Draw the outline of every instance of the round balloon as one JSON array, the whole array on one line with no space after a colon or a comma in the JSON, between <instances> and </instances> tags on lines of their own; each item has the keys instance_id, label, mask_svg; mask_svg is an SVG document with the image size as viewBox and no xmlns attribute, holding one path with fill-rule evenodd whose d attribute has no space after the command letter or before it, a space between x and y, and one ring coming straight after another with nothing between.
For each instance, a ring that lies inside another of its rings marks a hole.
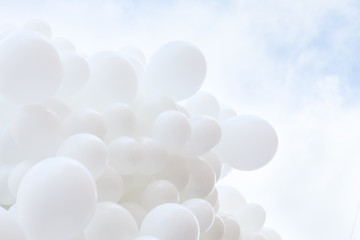
<instances>
[{"instance_id":1,"label":"round balloon","mask_svg":"<svg viewBox=\"0 0 360 240\"><path fill-rule=\"evenodd\" d=\"M33 19L25 23L25 24L23 27L24 31L25 30L37 32L49 38L53 37L52 36L52 31L48 23L45 22L39 19Z\"/></svg>"},{"instance_id":2,"label":"round balloon","mask_svg":"<svg viewBox=\"0 0 360 240\"><path fill-rule=\"evenodd\" d=\"M54 45L48 41L45 37L37 33L25 31L23 32L18 32L9 36L3 40L0 46L0 93L10 100L22 104L28 103L41 102L49 98L54 95L61 83L63 71L59 54Z\"/></svg>"},{"instance_id":3,"label":"round balloon","mask_svg":"<svg viewBox=\"0 0 360 240\"><path fill-rule=\"evenodd\" d=\"M178 203L179 201L179 193L175 185L170 182L166 180L159 180L151 183L147 186L142 195L142 205L143 205L145 209L150 210L159 205L166 203Z\"/></svg>"},{"instance_id":4,"label":"round balloon","mask_svg":"<svg viewBox=\"0 0 360 240\"><path fill-rule=\"evenodd\" d=\"M10 173L8 179L8 186L10 191L12 195L16 198L18 189L22 180L24 176L28 171L28 170L36 164L36 162L32 160L24 160L16 165L12 171Z\"/></svg>"},{"instance_id":5,"label":"round balloon","mask_svg":"<svg viewBox=\"0 0 360 240\"><path fill-rule=\"evenodd\" d=\"M160 172L165 168L167 161L167 157L168 157L166 149L159 142L152 138L145 137L141 138L140 137L140 141L142 146L142 164L140 169L139 172L143 174L155 174Z\"/></svg>"},{"instance_id":6,"label":"round balloon","mask_svg":"<svg viewBox=\"0 0 360 240\"><path fill-rule=\"evenodd\" d=\"M160 94L171 97L176 101L183 100L195 94L200 88L205 78L206 72L206 64L204 56L198 48L191 43L180 41L174 41L166 44L159 48L149 60L145 70L144 79L145 83L151 94L154 93Z\"/></svg>"},{"instance_id":7,"label":"round balloon","mask_svg":"<svg viewBox=\"0 0 360 240\"><path fill-rule=\"evenodd\" d=\"M103 173L100 177L96 182L98 195L98 202L106 201L117 202L120 200L123 194L124 190L124 186L122 178L118 171L110 165L108 165L105 169Z\"/></svg>"},{"instance_id":8,"label":"round balloon","mask_svg":"<svg viewBox=\"0 0 360 240\"><path fill-rule=\"evenodd\" d=\"M186 101L186 105L185 106L188 111L193 117L198 116L203 116L201 115L209 116L215 119L219 117L220 110L220 106L217 100L214 96L209 93L204 91L200 91Z\"/></svg>"},{"instance_id":9,"label":"round balloon","mask_svg":"<svg viewBox=\"0 0 360 240\"><path fill-rule=\"evenodd\" d=\"M237 216L245 205L246 205L246 201L242 194L236 189L232 187L223 185L220 185L216 187L218 193L219 207L219 211L220 213L230 215Z\"/></svg>"},{"instance_id":10,"label":"round balloon","mask_svg":"<svg viewBox=\"0 0 360 240\"><path fill-rule=\"evenodd\" d=\"M200 234L205 232L209 230L209 228L213 225L214 221L215 214L212 206L206 201L202 199L197 198L192 199L187 200L181 204L186 207L191 211L192 211L195 216L197 219L199 226L200 230Z\"/></svg>"},{"instance_id":11,"label":"round balloon","mask_svg":"<svg viewBox=\"0 0 360 240\"><path fill-rule=\"evenodd\" d=\"M27 240L27 238L24 231L14 218L8 211L1 207L0 208L0 239L7 240Z\"/></svg>"},{"instance_id":12,"label":"round balloon","mask_svg":"<svg viewBox=\"0 0 360 240\"><path fill-rule=\"evenodd\" d=\"M226 120L222 125L222 137L217 147L217 151L221 159L230 166L239 170L249 171L257 169L262 167L268 163L272 159L276 152L278 144L277 134L271 125L265 120L257 116L249 115L239 115Z\"/></svg>"},{"instance_id":13,"label":"round balloon","mask_svg":"<svg viewBox=\"0 0 360 240\"><path fill-rule=\"evenodd\" d=\"M237 217L237 219L243 231L252 232L256 232L260 230L263 226L265 222L266 216L265 210L259 204L249 203L243 208L242 208Z\"/></svg>"},{"instance_id":14,"label":"round balloon","mask_svg":"<svg viewBox=\"0 0 360 240\"><path fill-rule=\"evenodd\" d=\"M222 238L224 231L224 223L221 217L219 216L215 216L214 221L212 225L209 230L200 235L200 240L217 240L222 239Z\"/></svg>"},{"instance_id":15,"label":"round balloon","mask_svg":"<svg viewBox=\"0 0 360 240\"><path fill-rule=\"evenodd\" d=\"M239 224L231 215L222 215L221 217L224 223L224 232L222 237L221 240L238 240L240 236L241 232Z\"/></svg>"}]
</instances>

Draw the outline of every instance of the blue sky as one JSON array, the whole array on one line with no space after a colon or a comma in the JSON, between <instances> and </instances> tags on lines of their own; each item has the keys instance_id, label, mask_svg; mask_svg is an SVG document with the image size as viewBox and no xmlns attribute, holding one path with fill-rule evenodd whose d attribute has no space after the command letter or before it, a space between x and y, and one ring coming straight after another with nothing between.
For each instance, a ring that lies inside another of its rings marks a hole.
<instances>
[{"instance_id":1,"label":"blue sky","mask_svg":"<svg viewBox=\"0 0 360 240\"><path fill-rule=\"evenodd\" d=\"M65 37L72 40L79 51L88 54L101 49L119 49L122 45L131 43L143 49L147 57L164 43L174 40L186 40L198 45L207 58L208 70L207 79L203 87L239 113L259 114L269 120L278 131L280 142L278 154L268 166L253 172L235 172L225 181L239 188L249 200L262 204L268 212L267 223L279 231L284 239L298 240L327 239L348 239L357 205L360 200L360 169L358 144L360 140L360 106L360 2L355 0L288 0L164 1L129 0L117 1L110 0L74 1L0 1L0 23L20 26L29 19L42 18L51 24L55 37Z\"/></svg>"}]
</instances>

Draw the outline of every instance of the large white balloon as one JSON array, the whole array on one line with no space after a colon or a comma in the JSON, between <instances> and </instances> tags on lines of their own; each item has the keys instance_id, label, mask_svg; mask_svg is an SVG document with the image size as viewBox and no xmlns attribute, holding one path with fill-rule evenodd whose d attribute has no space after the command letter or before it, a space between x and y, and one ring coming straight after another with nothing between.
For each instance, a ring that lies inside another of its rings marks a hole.
<instances>
[{"instance_id":1,"label":"large white balloon","mask_svg":"<svg viewBox=\"0 0 360 240\"><path fill-rule=\"evenodd\" d=\"M176 101L183 100L195 94L200 88L204 80L206 73L206 64L204 56L197 47L187 42L177 41L168 43L159 48L149 60L145 70L144 80L147 87L151 92L171 97Z\"/></svg>"},{"instance_id":2,"label":"large white balloon","mask_svg":"<svg viewBox=\"0 0 360 240\"><path fill-rule=\"evenodd\" d=\"M44 101L54 95L60 85L63 71L59 54L55 47L44 37L37 33L24 31L25 32L19 32L9 36L3 40L0 46L0 93L12 101L23 104Z\"/></svg>"},{"instance_id":3,"label":"large white balloon","mask_svg":"<svg viewBox=\"0 0 360 240\"><path fill-rule=\"evenodd\" d=\"M89 171L79 162L69 158L61 157L55 157L43 160L30 169L24 177L19 188L17 196L17 209L21 224L28 236L28 240L46 240L50 239L57 240L70 239L76 237L89 223L95 212L96 206L96 187L95 182Z\"/></svg>"},{"instance_id":4,"label":"large white balloon","mask_svg":"<svg viewBox=\"0 0 360 240\"><path fill-rule=\"evenodd\" d=\"M24 231L21 226L20 226L12 215L7 211L4 208L0 207L0 239L5 240L27 240L27 238Z\"/></svg>"},{"instance_id":5,"label":"large white balloon","mask_svg":"<svg viewBox=\"0 0 360 240\"><path fill-rule=\"evenodd\" d=\"M162 113L157 117L154 123L153 130L153 137L161 143L171 150L178 150L182 148L187 142L191 135L191 127L187 118L184 114L178 111L174 110L170 110Z\"/></svg>"},{"instance_id":6,"label":"large white balloon","mask_svg":"<svg viewBox=\"0 0 360 240\"><path fill-rule=\"evenodd\" d=\"M150 210L159 205L166 203L178 203L179 201L179 193L175 185L172 183L166 180L159 180L151 183L147 186L142 195L142 205L143 205L145 209Z\"/></svg>"},{"instance_id":7,"label":"large white balloon","mask_svg":"<svg viewBox=\"0 0 360 240\"><path fill-rule=\"evenodd\" d=\"M85 239L88 240L132 240L139 234L139 230L136 222L132 216L127 209L118 204L110 202L102 202L98 204L95 214L90 223L84 231Z\"/></svg>"},{"instance_id":8,"label":"large white balloon","mask_svg":"<svg viewBox=\"0 0 360 240\"><path fill-rule=\"evenodd\" d=\"M110 165L108 165L105 169L105 170L101 176L96 182L98 195L98 202L106 201L117 202L120 200L123 194L124 190L124 186L122 178L118 171Z\"/></svg>"},{"instance_id":9,"label":"large white balloon","mask_svg":"<svg viewBox=\"0 0 360 240\"><path fill-rule=\"evenodd\" d=\"M71 136L64 140L58 149L56 155L59 156L69 157L74 159L82 163L90 172L93 175L94 179L98 179L103 173L108 163L108 150L106 145L101 139L94 135L86 133L80 133Z\"/></svg>"},{"instance_id":10,"label":"large white balloon","mask_svg":"<svg viewBox=\"0 0 360 240\"><path fill-rule=\"evenodd\" d=\"M195 216L196 217L199 224L200 232L200 234L205 232L209 230L209 228L213 225L215 216L213 207L206 201L202 199L197 198L192 199L187 200L181 204L186 207L191 211L192 211Z\"/></svg>"},{"instance_id":11,"label":"large white balloon","mask_svg":"<svg viewBox=\"0 0 360 240\"><path fill-rule=\"evenodd\" d=\"M220 185L216 187L218 193L219 207L219 212L223 214L234 215L232 216L237 216L245 205L246 205L246 201L242 194L236 189L232 187L223 185Z\"/></svg>"},{"instance_id":12,"label":"large white balloon","mask_svg":"<svg viewBox=\"0 0 360 240\"><path fill-rule=\"evenodd\" d=\"M173 203L167 203L159 206L150 211L144 219L140 230L141 234L154 236L162 240L198 240L199 236L199 226L196 218L192 212L185 207L179 204Z\"/></svg>"},{"instance_id":13,"label":"large white balloon","mask_svg":"<svg viewBox=\"0 0 360 240\"><path fill-rule=\"evenodd\" d=\"M221 159L230 166L239 170L243 170L248 171L257 169L262 167L268 163L272 159L276 152L278 144L278 139L275 131L271 125L265 120L257 116L249 115L239 115L229 119L222 124L222 137L217 148L217 151Z\"/></svg>"},{"instance_id":14,"label":"large white balloon","mask_svg":"<svg viewBox=\"0 0 360 240\"><path fill-rule=\"evenodd\" d=\"M237 215L237 219L243 231L250 232L256 232L260 230L263 226L265 222L266 216L265 210L259 204L249 203L240 211L238 217Z\"/></svg>"},{"instance_id":15,"label":"large white balloon","mask_svg":"<svg viewBox=\"0 0 360 240\"><path fill-rule=\"evenodd\" d=\"M12 124L11 130L13 138L18 145L23 148L28 156L35 159L41 159L50 156L55 153L56 149L63 139L63 128L62 124L56 115L51 111L47 109L42 105L38 104L30 104L22 107L18 113Z\"/></svg>"}]
</instances>

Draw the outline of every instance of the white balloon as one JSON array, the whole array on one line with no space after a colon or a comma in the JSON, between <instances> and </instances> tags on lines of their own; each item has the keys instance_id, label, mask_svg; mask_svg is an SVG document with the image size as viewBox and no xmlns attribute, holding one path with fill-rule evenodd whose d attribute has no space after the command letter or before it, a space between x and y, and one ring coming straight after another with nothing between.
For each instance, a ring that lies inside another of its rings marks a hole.
<instances>
[{"instance_id":1,"label":"white balloon","mask_svg":"<svg viewBox=\"0 0 360 240\"><path fill-rule=\"evenodd\" d=\"M221 240L238 240L240 237L241 232L240 229L239 223L233 217L229 215L222 215L221 217L224 223L224 232L222 237Z\"/></svg>"},{"instance_id":2,"label":"white balloon","mask_svg":"<svg viewBox=\"0 0 360 240\"><path fill-rule=\"evenodd\" d=\"M145 56L143 52L138 48L134 46L128 45L124 45L126 46L121 47L119 51L120 53L125 54L132 57L136 58L139 61L144 65L145 63Z\"/></svg>"},{"instance_id":3,"label":"white balloon","mask_svg":"<svg viewBox=\"0 0 360 240\"><path fill-rule=\"evenodd\" d=\"M261 231L261 232L266 238L266 240L281 240L281 238L279 234L275 231L273 229L267 228L264 227Z\"/></svg>"},{"instance_id":4,"label":"white balloon","mask_svg":"<svg viewBox=\"0 0 360 240\"><path fill-rule=\"evenodd\" d=\"M11 134L10 129L6 129L4 133L0 134L0 163L3 164L16 164L28 158L23 148L17 144Z\"/></svg>"},{"instance_id":5,"label":"white balloon","mask_svg":"<svg viewBox=\"0 0 360 240\"><path fill-rule=\"evenodd\" d=\"M109 143L116 138L122 136L132 136L135 128L136 122L136 116L134 112L128 105L122 103L116 102L118 103L113 103L106 107L102 113L102 116L104 120L106 129L106 139Z\"/></svg>"},{"instance_id":6,"label":"white balloon","mask_svg":"<svg viewBox=\"0 0 360 240\"><path fill-rule=\"evenodd\" d=\"M243 231L250 232L256 232L260 230L263 226L265 222L266 216L265 210L259 204L249 203L243 208L241 210L238 216L237 215L237 219Z\"/></svg>"},{"instance_id":7,"label":"white balloon","mask_svg":"<svg viewBox=\"0 0 360 240\"><path fill-rule=\"evenodd\" d=\"M182 148L187 142L191 135L191 128L188 120L185 115L178 111L174 110L170 110L162 113L156 118L153 128L153 137L169 149L172 150L178 150Z\"/></svg>"},{"instance_id":8,"label":"white balloon","mask_svg":"<svg viewBox=\"0 0 360 240\"><path fill-rule=\"evenodd\" d=\"M205 198L206 202L207 200L214 208L215 206L218 202L218 193L217 188L212 189L214 190Z\"/></svg>"},{"instance_id":9,"label":"white balloon","mask_svg":"<svg viewBox=\"0 0 360 240\"><path fill-rule=\"evenodd\" d=\"M114 166L115 169L122 175L128 175L136 173L139 169L141 165L142 156L141 147L141 143L137 140L133 138L129 137L119 137L111 142L109 146L109 163Z\"/></svg>"},{"instance_id":10,"label":"white balloon","mask_svg":"<svg viewBox=\"0 0 360 240\"><path fill-rule=\"evenodd\" d=\"M145 209L150 210L159 205L166 203L178 203L179 201L179 193L175 185L170 182L166 180L159 180L151 183L147 186L142 195L142 205Z\"/></svg>"},{"instance_id":11,"label":"white balloon","mask_svg":"<svg viewBox=\"0 0 360 240\"><path fill-rule=\"evenodd\" d=\"M192 117L206 115L204 116L209 116L215 119L219 117L220 110L220 106L217 100L214 96L209 93L204 91L200 91L186 101L186 103L185 108L188 110Z\"/></svg>"},{"instance_id":12,"label":"white balloon","mask_svg":"<svg viewBox=\"0 0 360 240\"><path fill-rule=\"evenodd\" d=\"M246 205L246 201L242 194L236 189L232 187L228 186L220 185L216 187L218 193L219 207L219 211L220 213L230 215L237 216L245 205Z\"/></svg>"},{"instance_id":13,"label":"white balloon","mask_svg":"<svg viewBox=\"0 0 360 240\"><path fill-rule=\"evenodd\" d=\"M220 179L222 179L229 175L233 172L234 168L233 168L227 164L223 162L222 168L221 172Z\"/></svg>"},{"instance_id":14,"label":"white balloon","mask_svg":"<svg viewBox=\"0 0 360 240\"><path fill-rule=\"evenodd\" d=\"M167 163L166 166L163 171L162 171L156 176L160 179L164 179L168 180L174 184L177 188L180 191L184 189L188 184L190 180L191 175L190 168L188 161L182 155L178 154L170 154L167 159Z\"/></svg>"},{"instance_id":15,"label":"white balloon","mask_svg":"<svg viewBox=\"0 0 360 240\"><path fill-rule=\"evenodd\" d=\"M140 236L140 237L133 239L136 240L158 240L160 239L150 236Z\"/></svg>"},{"instance_id":16,"label":"white balloon","mask_svg":"<svg viewBox=\"0 0 360 240\"><path fill-rule=\"evenodd\" d=\"M37 33L31 32L19 32L9 36L3 40L0 46L0 70L1 74L0 81L0 93L12 101L23 104L43 101L53 96L61 83L62 75L62 66L59 54L55 47L44 37Z\"/></svg>"},{"instance_id":17,"label":"white balloon","mask_svg":"<svg viewBox=\"0 0 360 240\"><path fill-rule=\"evenodd\" d=\"M8 187L8 180L9 176L13 170L15 166L16 165L10 164L1 164L0 167L0 205L10 206L11 205L14 203L15 203L15 198L11 193L9 188Z\"/></svg>"},{"instance_id":18,"label":"white balloon","mask_svg":"<svg viewBox=\"0 0 360 240\"><path fill-rule=\"evenodd\" d=\"M181 199L184 200L191 198L204 198L208 196L213 190L215 186L215 177L216 179L215 173L209 164L205 161L201 159L197 158L189 158L188 160L190 168L191 173L190 182L181 193Z\"/></svg>"},{"instance_id":19,"label":"white balloon","mask_svg":"<svg viewBox=\"0 0 360 240\"><path fill-rule=\"evenodd\" d=\"M146 174L155 174L160 172L165 168L167 161L167 157L168 157L166 149L157 141L155 139L144 137L145 138L140 138L140 140L142 147L142 164L139 173Z\"/></svg>"},{"instance_id":20,"label":"white balloon","mask_svg":"<svg viewBox=\"0 0 360 240\"><path fill-rule=\"evenodd\" d=\"M27 240L27 238L24 231L11 214L7 211L4 208L0 207L0 239L7 240Z\"/></svg>"},{"instance_id":21,"label":"white balloon","mask_svg":"<svg viewBox=\"0 0 360 240\"><path fill-rule=\"evenodd\" d=\"M69 158L61 157L55 157L43 160L31 168L24 177L19 188L17 196L17 208L21 224L28 236L28 240L46 240L50 239L57 240L69 239L77 236L88 224L95 213L96 205L96 187L95 182L89 171L79 162Z\"/></svg>"},{"instance_id":22,"label":"white balloon","mask_svg":"<svg viewBox=\"0 0 360 240\"><path fill-rule=\"evenodd\" d=\"M220 140L221 136L221 128L217 121L211 117L203 116L199 116L190 119L191 131L191 136L184 148L184 152L191 155L197 156L208 152L217 145Z\"/></svg>"},{"instance_id":23,"label":"white balloon","mask_svg":"<svg viewBox=\"0 0 360 240\"><path fill-rule=\"evenodd\" d=\"M97 205L95 216L92 219L90 223L84 231L85 240L133 240L139 233L138 227L136 222L132 216L127 209L118 204L110 202L102 202Z\"/></svg>"},{"instance_id":24,"label":"white balloon","mask_svg":"<svg viewBox=\"0 0 360 240\"><path fill-rule=\"evenodd\" d=\"M171 42L164 45L157 50L149 60L145 70L144 82L151 93L166 95L172 98L176 101L183 100L195 94L200 88L204 80L206 73L206 64L204 56L198 48L190 43L179 41Z\"/></svg>"},{"instance_id":25,"label":"white balloon","mask_svg":"<svg viewBox=\"0 0 360 240\"><path fill-rule=\"evenodd\" d=\"M148 213L140 204L133 202L124 202L120 204L129 211L132 215L136 221L139 228L140 228L141 224L143 220L147 214Z\"/></svg>"},{"instance_id":26,"label":"white balloon","mask_svg":"<svg viewBox=\"0 0 360 240\"><path fill-rule=\"evenodd\" d=\"M25 160L19 163L13 168L8 177L8 186L10 191L12 195L16 198L18 189L23 178L30 168L34 166L36 163L35 161L31 160Z\"/></svg>"},{"instance_id":27,"label":"white balloon","mask_svg":"<svg viewBox=\"0 0 360 240\"><path fill-rule=\"evenodd\" d=\"M218 118L221 123L229 119L238 115L233 109L229 107L224 105L220 105L220 114L219 118Z\"/></svg>"},{"instance_id":28,"label":"white balloon","mask_svg":"<svg viewBox=\"0 0 360 240\"><path fill-rule=\"evenodd\" d=\"M245 232L247 233L242 233L242 240L267 240L267 238L261 233L257 233Z\"/></svg>"},{"instance_id":29,"label":"white balloon","mask_svg":"<svg viewBox=\"0 0 360 240\"><path fill-rule=\"evenodd\" d=\"M222 238L224 231L224 223L221 217L215 215L214 222L208 231L207 231L200 236L200 240L218 240Z\"/></svg>"},{"instance_id":30,"label":"white balloon","mask_svg":"<svg viewBox=\"0 0 360 240\"><path fill-rule=\"evenodd\" d=\"M154 236L162 240L197 240L199 237L199 226L195 216L192 212L185 207L179 204L173 203L166 203L159 206L153 209L148 213L144 219L140 229L141 234Z\"/></svg>"},{"instance_id":31,"label":"white balloon","mask_svg":"<svg viewBox=\"0 0 360 240\"><path fill-rule=\"evenodd\" d=\"M210 203L202 199L196 198L192 198L182 203L182 205L186 207L191 211L192 211L196 218L198 222L200 230L200 234L205 232L208 231L214 222L215 213L214 212L213 208L210 204Z\"/></svg>"},{"instance_id":32,"label":"white balloon","mask_svg":"<svg viewBox=\"0 0 360 240\"><path fill-rule=\"evenodd\" d=\"M108 163L108 150L106 145L101 139L94 135L87 133L80 133L71 136L64 140L58 149L56 155L61 156L72 158L82 163L90 172L93 176L95 180L99 178L103 173Z\"/></svg>"},{"instance_id":33,"label":"white balloon","mask_svg":"<svg viewBox=\"0 0 360 240\"><path fill-rule=\"evenodd\" d=\"M23 148L27 155L32 158L37 159L48 157L54 154L58 146L63 139L63 128L62 124L56 115L51 111L47 109L42 105L38 104L31 104L22 106L12 124L11 131L13 137L16 143L22 148Z\"/></svg>"},{"instance_id":34,"label":"white balloon","mask_svg":"<svg viewBox=\"0 0 360 240\"><path fill-rule=\"evenodd\" d=\"M229 119L222 124L222 137L216 150L223 161L232 167L240 170L249 171L257 169L262 167L268 163L272 159L276 152L278 144L278 139L275 131L269 123L260 117L251 115L239 115Z\"/></svg>"},{"instance_id":35,"label":"white balloon","mask_svg":"<svg viewBox=\"0 0 360 240\"><path fill-rule=\"evenodd\" d=\"M35 19L28 21L23 27L24 30L33 31L41 34L49 38L53 37L52 36L52 31L49 24L39 19Z\"/></svg>"},{"instance_id":36,"label":"white balloon","mask_svg":"<svg viewBox=\"0 0 360 240\"><path fill-rule=\"evenodd\" d=\"M61 51L71 51L75 52L76 50L76 49L73 43L66 39L62 38L54 38L53 41L57 48Z\"/></svg>"},{"instance_id":37,"label":"white balloon","mask_svg":"<svg viewBox=\"0 0 360 240\"><path fill-rule=\"evenodd\" d=\"M218 155L215 151L211 151L207 153L206 154L201 156L201 158L208 162L210 166L211 166L214 171L216 175L216 182L220 179L222 171L223 164Z\"/></svg>"},{"instance_id":38,"label":"white balloon","mask_svg":"<svg viewBox=\"0 0 360 240\"><path fill-rule=\"evenodd\" d=\"M66 51L61 53L61 59L63 67L63 78L60 87L57 92L57 96L63 97L67 97L72 95L80 91L87 84L89 77L90 71L89 66L85 58L78 54L70 51Z\"/></svg>"},{"instance_id":39,"label":"white balloon","mask_svg":"<svg viewBox=\"0 0 360 240\"><path fill-rule=\"evenodd\" d=\"M106 201L117 202L120 200L123 195L124 190L124 186L122 178L118 171L110 165L108 165L105 169L105 170L101 176L96 182L98 195L97 196L98 198L98 202Z\"/></svg>"},{"instance_id":40,"label":"white balloon","mask_svg":"<svg viewBox=\"0 0 360 240\"><path fill-rule=\"evenodd\" d=\"M53 98L50 99L42 103L44 104L43 105L49 110L56 114L57 116L60 120L64 120L71 112L71 110L68 105L61 101L61 100Z\"/></svg>"},{"instance_id":41,"label":"white balloon","mask_svg":"<svg viewBox=\"0 0 360 240\"><path fill-rule=\"evenodd\" d=\"M65 127L66 135L69 136L79 133L89 133L97 136L102 139L104 139L106 133L106 129L105 125L104 120L100 114L96 111L92 109L88 108L84 108L75 111L68 115L64 122Z\"/></svg>"}]
</instances>

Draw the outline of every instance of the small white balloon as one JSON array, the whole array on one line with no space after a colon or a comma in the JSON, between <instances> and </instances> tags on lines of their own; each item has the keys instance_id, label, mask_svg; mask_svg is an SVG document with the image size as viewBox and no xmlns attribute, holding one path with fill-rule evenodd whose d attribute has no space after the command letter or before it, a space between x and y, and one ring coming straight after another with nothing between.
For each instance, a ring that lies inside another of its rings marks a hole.
<instances>
[{"instance_id":1,"label":"small white balloon","mask_svg":"<svg viewBox=\"0 0 360 240\"><path fill-rule=\"evenodd\" d=\"M16 198L18 189L23 178L30 168L34 166L36 163L36 161L32 160L24 160L16 165L12 171L10 173L8 179L8 186L10 191L12 195Z\"/></svg>"},{"instance_id":2,"label":"small white balloon","mask_svg":"<svg viewBox=\"0 0 360 240\"><path fill-rule=\"evenodd\" d=\"M117 202L120 200L123 195L124 189L124 184L121 176L115 168L114 168L110 165L108 165L103 173L100 177L96 182L97 188L97 196L98 202L106 201Z\"/></svg>"},{"instance_id":3,"label":"small white balloon","mask_svg":"<svg viewBox=\"0 0 360 240\"><path fill-rule=\"evenodd\" d=\"M241 234L241 230L238 222L232 216L228 215L222 215L221 217L224 223L224 232L222 237L221 240L237 240L240 238Z\"/></svg>"},{"instance_id":4,"label":"small white balloon","mask_svg":"<svg viewBox=\"0 0 360 240\"><path fill-rule=\"evenodd\" d=\"M38 19L33 19L29 21L23 26L23 28L24 30L33 31L41 34L49 38L53 37L52 36L52 31L49 24L42 20Z\"/></svg>"},{"instance_id":5,"label":"small white balloon","mask_svg":"<svg viewBox=\"0 0 360 240\"><path fill-rule=\"evenodd\" d=\"M42 105L38 104L31 104L22 106L12 124L11 131L13 137L15 141L26 153L30 157L34 159L41 159L53 155L63 139L64 134L63 131L63 125L57 116L51 111L47 109Z\"/></svg>"},{"instance_id":6,"label":"small white balloon","mask_svg":"<svg viewBox=\"0 0 360 240\"><path fill-rule=\"evenodd\" d=\"M144 219L140 230L141 234L154 236L162 240L198 240L199 236L199 226L196 218L192 212L185 207L179 204L173 203L167 203L158 206L150 211Z\"/></svg>"},{"instance_id":7,"label":"small white balloon","mask_svg":"<svg viewBox=\"0 0 360 240\"><path fill-rule=\"evenodd\" d=\"M17 208L21 224L28 236L28 240L46 240L50 239L57 240L70 239L78 236L89 223L93 216L96 208L96 187L95 182L89 171L79 162L69 158L61 157L53 157L41 161L31 168L24 177L20 185L17 196Z\"/></svg>"},{"instance_id":8,"label":"small white balloon","mask_svg":"<svg viewBox=\"0 0 360 240\"><path fill-rule=\"evenodd\" d=\"M192 199L187 200L181 204L186 207L191 211L192 211L196 218L198 222L200 230L200 234L205 232L208 231L213 224L215 215L213 208L208 202L202 199L197 198Z\"/></svg>"},{"instance_id":9,"label":"small white balloon","mask_svg":"<svg viewBox=\"0 0 360 240\"><path fill-rule=\"evenodd\" d=\"M242 194L236 189L232 187L223 185L220 185L216 187L218 193L219 207L219 212L222 214L237 216L245 205L246 205L246 201Z\"/></svg>"},{"instance_id":10,"label":"small white balloon","mask_svg":"<svg viewBox=\"0 0 360 240\"><path fill-rule=\"evenodd\" d=\"M264 227L261 231L261 232L266 238L266 240L281 240L281 238L279 234L275 231L273 229L267 228Z\"/></svg>"},{"instance_id":11,"label":"small white balloon","mask_svg":"<svg viewBox=\"0 0 360 240\"><path fill-rule=\"evenodd\" d=\"M243 231L250 232L256 232L260 230L263 226L265 222L266 216L265 210L259 204L249 203L243 208L242 208L237 217L237 219Z\"/></svg>"},{"instance_id":12,"label":"small white balloon","mask_svg":"<svg viewBox=\"0 0 360 240\"><path fill-rule=\"evenodd\" d=\"M63 78L60 87L57 92L57 96L63 97L67 97L72 95L80 91L86 85L89 78L90 71L89 66L85 58L78 54L70 51L66 51L61 53L61 59L63 67Z\"/></svg>"},{"instance_id":13,"label":"small white balloon","mask_svg":"<svg viewBox=\"0 0 360 240\"><path fill-rule=\"evenodd\" d=\"M229 119L222 124L222 137L216 149L221 159L230 166L239 170L250 171L260 168L267 164L274 156L276 152L278 144L278 139L275 131L271 125L265 120L257 116L249 115L239 115Z\"/></svg>"},{"instance_id":14,"label":"small white balloon","mask_svg":"<svg viewBox=\"0 0 360 240\"><path fill-rule=\"evenodd\" d=\"M214 222L209 230L202 234L201 233L200 240L217 240L222 239L222 238L224 231L224 223L221 217L215 215Z\"/></svg>"},{"instance_id":15,"label":"small white balloon","mask_svg":"<svg viewBox=\"0 0 360 240\"><path fill-rule=\"evenodd\" d=\"M191 127L188 120L185 115L178 111L174 110L170 110L162 113L157 117L154 123L153 130L153 137L169 149L174 150L178 150L182 148L186 143L189 139L191 135Z\"/></svg>"},{"instance_id":16,"label":"small white balloon","mask_svg":"<svg viewBox=\"0 0 360 240\"><path fill-rule=\"evenodd\" d=\"M147 186L142 195L142 205L145 209L150 210L159 205L166 203L178 203L179 201L179 193L175 185L170 182L166 180L159 180L151 183Z\"/></svg>"},{"instance_id":17,"label":"small white balloon","mask_svg":"<svg viewBox=\"0 0 360 240\"><path fill-rule=\"evenodd\" d=\"M106 129L104 120L100 114L96 111L92 109L88 108L84 108L75 111L68 115L64 122L65 130L67 137L79 133L89 133L95 135L100 138L104 139L106 133Z\"/></svg>"},{"instance_id":18,"label":"small white balloon","mask_svg":"<svg viewBox=\"0 0 360 240\"><path fill-rule=\"evenodd\" d=\"M27 238L24 231L20 225L19 225L15 219L8 211L1 207L0 208L0 239L7 240L27 240Z\"/></svg>"},{"instance_id":19,"label":"small white balloon","mask_svg":"<svg viewBox=\"0 0 360 240\"><path fill-rule=\"evenodd\" d=\"M200 91L186 101L185 108L188 110L192 117L206 115L204 116L209 116L215 119L219 117L220 110L220 106L217 100L214 96L209 93L204 91Z\"/></svg>"},{"instance_id":20,"label":"small white balloon","mask_svg":"<svg viewBox=\"0 0 360 240\"><path fill-rule=\"evenodd\" d=\"M120 240L118 239L127 240L133 240L139 233L138 227L136 221L127 209L118 204L110 202L102 202L98 204L95 214L90 223L84 231L84 235L86 240Z\"/></svg>"},{"instance_id":21,"label":"small white balloon","mask_svg":"<svg viewBox=\"0 0 360 240\"><path fill-rule=\"evenodd\" d=\"M14 164L1 164L0 167L0 205L7 206L9 206L15 203L15 197L11 192L8 186L8 181L9 177L15 166Z\"/></svg>"},{"instance_id":22,"label":"small white balloon","mask_svg":"<svg viewBox=\"0 0 360 240\"><path fill-rule=\"evenodd\" d=\"M130 175L136 173L139 169L141 165L142 155L141 143L137 140L133 138L129 137L119 137L111 142L109 146L109 163L122 175Z\"/></svg>"},{"instance_id":23,"label":"small white balloon","mask_svg":"<svg viewBox=\"0 0 360 240\"><path fill-rule=\"evenodd\" d=\"M93 176L95 180L99 178L103 173L108 163L108 150L106 145L101 139L94 135L87 133L80 133L71 136L64 140L59 147L56 154L58 156L70 157L82 163L90 172Z\"/></svg>"},{"instance_id":24,"label":"small white balloon","mask_svg":"<svg viewBox=\"0 0 360 240\"><path fill-rule=\"evenodd\" d=\"M195 94L200 88L205 78L206 72L206 64L204 56L198 48L191 43L179 41L175 41L166 44L161 47L152 55L147 64L144 76L144 82L151 93L160 94L170 97L176 101L183 100Z\"/></svg>"},{"instance_id":25,"label":"small white balloon","mask_svg":"<svg viewBox=\"0 0 360 240\"><path fill-rule=\"evenodd\" d=\"M25 32L18 32L9 36L3 40L0 46L0 94L12 101L23 104L30 103L38 103L48 99L54 95L60 85L62 77L62 66L59 54L55 47L44 37L37 33L24 31Z\"/></svg>"},{"instance_id":26,"label":"small white balloon","mask_svg":"<svg viewBox=\"0 0 360 240\"><path fill-rule=\"evenodd\" d=\"M151 138L143 137L144 138L140 138L140 140L142 147L142 152L143 156L141 168L140 167L139 173L152 175L160 172L164 169L167 163L167 157L168 157L166 149L157 141L156 140Z\"/></svg>"},{"instance_id":27,"label":"small white balloon","mask_svg":"<svg viewBox=\"0 0 360 240\"><path fill-rule=\"evenodd\" d=\"M191 136L184 148L184 152L191 155L197 156L208 152L217 145L220 140L221 136L221 128L217 121L211 117L205 116L199 116L190 119L191 131Z\"/></svg>"}]
</instances>

